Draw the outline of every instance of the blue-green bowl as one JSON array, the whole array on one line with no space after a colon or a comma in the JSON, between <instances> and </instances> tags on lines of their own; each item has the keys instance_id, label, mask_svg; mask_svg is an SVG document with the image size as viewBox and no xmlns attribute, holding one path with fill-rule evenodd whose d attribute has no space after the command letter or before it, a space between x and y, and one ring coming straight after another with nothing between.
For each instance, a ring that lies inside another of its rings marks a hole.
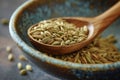
<instances>
[{"instance_id":1,"label":"blue-green bowl","mask_svg":"<svg viewBox=\"0 0 120 80\"><path fill-rule=\"evenodd\" d=\"M117 1L117 0L74 0L32 0L28 0L19 7L16 10L13 14L10 20L10 24L9 27L10 33L13 39L18 45L25 53L24 53L28 58L31 61L44 71L56 77L67 80L119 80L120 78L120 62L116 62L111 64L79 64L56 59L46 55L43 53L35 49L30 42L27 33L27 31L30 26L42 20L51 18L55 17L68 16L82 16L89 17L98 15L107 9ZM119 37L120 31L120 19L119 19L109 27L103 34L105 36L109 34L114 34L118 40L118 43L116 44L120 49L120 35Z\"/></svg>"}]
</instances>

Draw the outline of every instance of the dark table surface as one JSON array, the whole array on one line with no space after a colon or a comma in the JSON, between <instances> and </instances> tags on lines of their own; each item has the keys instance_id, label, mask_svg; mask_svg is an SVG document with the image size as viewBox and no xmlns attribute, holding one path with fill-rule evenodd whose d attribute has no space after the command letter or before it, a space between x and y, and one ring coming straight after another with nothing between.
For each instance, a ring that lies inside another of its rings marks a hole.
<instances>
[{"instance_id":1,"label":"dark table surface","mask_svg":"<svg viewBox=\"0 0 120 80\"><path fill-rule=\"evenodd\" d=\"M18 59L19 55L21 55L23 52L18 48L16 44L12 39L10 36L9 32L9 28L7 24L7 26L0 24L0 80L60 80L56 78L47 74L41 70L36 66L29 61L21 61ZM0 20L4 18L10 19L10 18L12 14L18 6L19 6L25 1L27 0L0 0ZM17 68L17 64L18 62L22 62L24 66L27 64L31 64L33 68L33 72L27 72L29 73L25 76L21 76L19 73L19 70ZM15 60L12 62L11 62L7 59L8 55L8 53L6 51L6 46L11 46L13 55L14 55Z\"/></svg>"}]
</instances>

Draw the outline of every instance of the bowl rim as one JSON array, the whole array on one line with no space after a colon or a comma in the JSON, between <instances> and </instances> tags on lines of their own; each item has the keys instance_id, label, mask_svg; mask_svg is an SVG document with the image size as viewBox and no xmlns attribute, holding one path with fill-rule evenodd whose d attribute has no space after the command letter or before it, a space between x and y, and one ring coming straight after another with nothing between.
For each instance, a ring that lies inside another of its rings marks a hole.
<instances>
[{"instance_id":1,"label":"bowl rim","mask_svg":"<svg viewBox=\"0 0 120 80\"><path fill-rule=\"evenodd\" d=\"M28 54L44 62L45 62L55 65L68 68L77 69L84 69L82 70L86 69L89 70L93 70L97 68L99 70L108 70L112 68L119 68L120 66L120 62L116 62L109 64L82 64L70 62L65 61L61 60L51 57L47 56L48 55L43 54L39 51L35 49L34 49L31 47L21 39L17 32L15 28L15 23L17 19L20 12L22 11L31 4L35 4L34 3L35 0L28 0L29 1L26 1L17 8L13 13L10 19L9 27L9 31L12 38L18 45L19 46L20 46L22 50L26 52L25 54ZM36 0L36 1L40 1L38 0Z\"/></svg>"}]
</instances>

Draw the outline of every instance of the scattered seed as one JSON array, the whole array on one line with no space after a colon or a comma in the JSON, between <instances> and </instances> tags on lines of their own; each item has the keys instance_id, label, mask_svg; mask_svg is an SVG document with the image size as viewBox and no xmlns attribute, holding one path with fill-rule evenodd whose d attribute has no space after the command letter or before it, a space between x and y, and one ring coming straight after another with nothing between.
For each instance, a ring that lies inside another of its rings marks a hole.
<instances>
[{"instance_id":1,"label":"scattered seed","mask_svg":"<svg viewBox=\"0 0 120 80\"><path fill-rule=\"evenodd\" d=\"M20 71L23 67L22 66L22 63L19 62L18 64L17 62L17 67Z\"/></svg>"},{"instance_id":2,"label":"scattered seed","mask_svg":"<svg viewBox=\"0 0 120 80\"><path fill-rule=\"evenodd\" d=\"M9 54L12 50L13 49L9 46L8 47L7 45L6 50Z\"/></svg>"},{"instance_id":3,"label":"scattered seed","mask_svg":"<svg viewBox=\"0 0 120 80\"><path fill-rule=\"evenodd\" d=\"M19 58L21 61L26 61L27 60L25 56L24 55L20 55Z\"/></svg>"},{"instance_id":4,"label":"scattered seed","mask_svg":"<svg viewBox=\"0 0 120 80\"><path fill-rule=\"evenodd\" d=\"M22 69L22 71L21 69L19 73L22 75L27 75L27 71L24 69Z\"/></svg>"},{"instance_id":5,"label":"scattered seed","mask_svg":"<svg viewBox=\"0 0 120 80\"><path fill-rule=\"evenodd\" d=\"M1 24L6 25L10 24L9 23L9 20L5 18L1 19Z\"/></svg>"},{"instance_id":6,"label":"scattered seed","mask_svg":"<svg viewBox=\"0 0 120 80\"><path fill-rule=\"evenodd\" d=\"M32 66L28 64L26 66L26 70L31 71L32 71Z\"/></svg>"},{"instance_id":7,"label":"scattered seed","mask_svg":"<svg viewBox=\"0 0 120 80\"><path fill-rule=\"evenodd\" d=\"M8 60L11 61L15 60L14 59L13 54L9 54L8 56Z\"/></svg>"}]
</instances>

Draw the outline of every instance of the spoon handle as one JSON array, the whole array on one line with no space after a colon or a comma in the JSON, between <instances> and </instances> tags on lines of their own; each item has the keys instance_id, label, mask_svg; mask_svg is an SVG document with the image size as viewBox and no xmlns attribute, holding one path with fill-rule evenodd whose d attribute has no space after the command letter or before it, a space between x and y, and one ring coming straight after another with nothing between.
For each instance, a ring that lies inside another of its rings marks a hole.
<instances>
[{"instance_id":1,"label":"spoon handle","mask_svg":"<svg viewBox=\"0 0 120 80\"><path fill-rule=\"evenodd\" d=\"M109 25L119 17L120 17L120 1L118 1L115 5L100 15L96 17L95 18L93 22L94 25L96 30L98 30L98 33L100 33L108 27L109 27Z\"/></svg>"}]
</instances>

